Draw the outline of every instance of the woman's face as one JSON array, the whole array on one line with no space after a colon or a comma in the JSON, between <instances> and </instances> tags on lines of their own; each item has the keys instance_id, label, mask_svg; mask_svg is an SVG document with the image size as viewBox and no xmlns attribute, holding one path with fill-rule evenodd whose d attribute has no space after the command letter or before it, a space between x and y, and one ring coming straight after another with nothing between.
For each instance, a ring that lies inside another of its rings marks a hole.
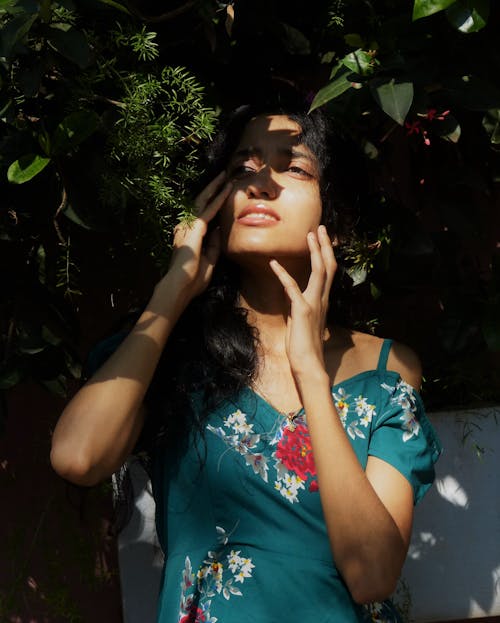
<instances>
[{"instance_id":1,"label":"woman's face","mask_svg":"<svg viewBox=\"0 0 500 623\"><path fill-rule=\"evenodd\" d=\"M310 257L306 237L308 232L316 230L321 221L322 208L320 195L318 162L311 150L300 142L301 129L298 123L283 115L262 115L254 118L247 124L239 143L227 166L227 178L233 182L233 189L219 215L224 249L225 253L235 260L239 257L260 255L279 258Z\"/></svg>"}]
</instances>

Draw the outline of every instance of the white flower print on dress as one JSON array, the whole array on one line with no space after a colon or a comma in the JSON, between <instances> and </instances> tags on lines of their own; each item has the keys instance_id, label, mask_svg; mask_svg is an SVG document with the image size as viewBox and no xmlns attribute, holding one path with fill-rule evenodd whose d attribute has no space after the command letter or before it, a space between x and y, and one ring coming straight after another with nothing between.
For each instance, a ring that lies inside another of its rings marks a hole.
<instances>
[{"instance_id":1,"label":"white flower print on dress","mask_svg":"<svg viewBox=\"0 0 500 623\"><path fill-rule=\"evenodd\" d=\"M354 400L354 411L359 418L348 421L350 405L347 401L350 397L341 386L336 392L332 392L335 406L341 421L347 433L353 440L357 438L365 439L366 436L360 426L367 428L376 414L375 405L369 404L366 398L360 395Z\"/></svg>"},{"instance_id":2,"label":"white flower print on dress","mask_svg":"<svg viewBox=\"0 0 500 623\"><path fill-rule=\"evenodd\" d=\"M345 428L347 415L349 410L349 404L347 401L351 395L346 394L344 388L340 387L337 392L333 392L334 402L337 411L339 415L341 421Z\"/></svg>"},{"instance_id":3,"label":"white flower print on dress","mask_svg":"<svg viewBox=\"0 0 500 623\"><path fill-rule=\"evenodd\" d=\"M418 437L420 430L420 424L416 417L417 408L415 391L413 387L401 379L397 383L394 387L384 383L380 386L391 394L390 403L399 405L403 412L399 419L403 421L402 427L404 431L402 437L404 443L413 437Z\"/></svg>"},{"instance_id":4,"label":"white flower print on dress","mask_svg":"<svg viewBox=\"0 0 500 623\"><path fill-rule=\"evenodd\" d=\"M262 479L266 482L268 482L268 469L267 458L262 454L248 453L244 455L246 464L252 466L254 473L260 475Z\"/></svg>"},{"instance_id":5,"label":"white flower print on dress","mask_svg":"<svg viewBox=\"0 0 500 623\"><path fill-rule=\"evenodd\" d=\"M305 488L304 481L296 475L289 472L278 459L276 465L278 477L275 481L275 489L279 491L281 495L291 503L298 502L298 496L299 490L304 490Z\"/></svg>"},{"instance_id":6,"label":"white flower print on dress","mask_svg":"<svg viewBox=\"0 0 500 623\"><path fill-rule=\"evenodd\" d=\"M234 432L238 434L249 434L253 433L253 424L249 424L246 420L246 415L242 411L238 409L237 411L229 415L224 421L224 426L231 426Z\"/></svg>"},{"instance_id":7,"label":"white flower print on dress","mask_svg":"<svg viewBox=\"0 0 500 623\"><path fill-rule=\"evenodd\" d=\"M384 602L375 602L363 605L362 608L363 623L399 623L401 620L391 601L386 601Z\"/></svg>"},{"instance_id":8,"label":"white flower print on dress","mask_svg":"<svg viewBox=\"0 0 500 623\"><path fill-rule=\"evenodd\" d=\"M370 424L373 418L376 414L375 405L368 404L367 399L361 395L356 398L355 403L355 410L360 419L359 420L360 424L366 427Z\"/></svg>"},{"instance_id":9,"label":"white flower print on dress","mask_svg":"<svg viewBox=\"0 0 500 623\"><path fill-rule=\"evenodd\" d=\"M227 601L233 596L242 596L242 591L235 583L243 584L245 580L252 577L252 572L255 567L251 558L240 556L241 551L231 550L229 554L224 555L223 550L230 536L237 526L228 534L224 528L217 526L217 542L222 544L222 548L217 551L207 551L207 557L200 566L196 574L193 573L191 559L186 555L184 568L182 572L181 595L178 623L217 623L218 619L210 613L213 597L220 593ZM227 579L223 578L226 572Z\"/></svg>"},{"instance_id":10,"label":"white flower print on dress","mask_svg":"<svg viewBox=\"0 0 500 623\"><path fill-rule=\"evenodd\" d=\"M277 450L268 457L263 453L255 451L261 440L261 435L253 433L253 424L248 424L246 414L238 409L223 420L224 427L207 425L207 430L218 436L222 441L235 450L245 458L245 463L252 468L254 473L260 476L264 482L268 482L269 458L274 458L276 472L275 489L279 491L281 495L291 503L298 502L298 496L299 490L305 490L305 480L288 469L276 455ZM278 445L283 436L283 432L288 425L284 421L279 432L275 436L273 445ZM297 423L305 426L305 419L297 418ZM228 434L224 428L240 432L235 434Z\"/></svg>"},{"instance_id":11,"label":"white flower print on dress","mask_svg":"<svg viewBox=\"0 0 500 623\"><path fill-rule=\"evenodd\" d=\"M228 556L227 554L227 559L229 568L235 577L235 581L242 583L244 579L252 576L252 569L256 567L254 566L251 558L245 558L238 555L242 552L232 550Z\"/></svg>"}]
</instances>

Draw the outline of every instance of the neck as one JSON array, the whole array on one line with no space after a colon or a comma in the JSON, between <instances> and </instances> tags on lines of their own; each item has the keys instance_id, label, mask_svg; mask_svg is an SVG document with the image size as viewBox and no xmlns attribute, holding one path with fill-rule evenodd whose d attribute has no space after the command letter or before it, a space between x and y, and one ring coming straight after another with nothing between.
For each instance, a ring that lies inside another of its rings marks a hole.
<instances>
[{"instance_id":1,"label":"neck","mask_svg":"<svg viewBox=\"0 0 500 623\"><path fill-rule=\"evenodd\" d=\"M288 298L281 283L268 265L264 266L261 265L256 271L246 267L241 269L240 282L240 306L248 310L248 321L258 330L263 357L271 355L286 357L285 346L286 325L290 306ZM303 260L300 264L289 262L280 262L296 280L302 290L306 287L309 276L310 268L305 269Z\"/></svg>"}]
</instances>

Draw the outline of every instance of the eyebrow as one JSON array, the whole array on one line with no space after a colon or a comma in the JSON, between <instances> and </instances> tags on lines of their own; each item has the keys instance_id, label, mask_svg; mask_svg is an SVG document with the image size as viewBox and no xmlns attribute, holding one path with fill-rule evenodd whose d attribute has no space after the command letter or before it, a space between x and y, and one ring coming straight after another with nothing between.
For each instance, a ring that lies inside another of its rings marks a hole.
<instances>
[{"instance_id":1,"label":"eyebrow","mask_svg":"<svg viewBox=\"0 0 500 623\"><path fill-rule=\"evenodd\" d=\"M302 158L314 164L316 163L316 159L311 155L293 146L291 147L279 148L278 153L289 157L291 156L295 158ZM244 157L255 156L262 157L262 149L254 146L250 146L245 148L238 150L234 153L231 159L232 160L239 157Z\"/></svg>"}]
</instances>

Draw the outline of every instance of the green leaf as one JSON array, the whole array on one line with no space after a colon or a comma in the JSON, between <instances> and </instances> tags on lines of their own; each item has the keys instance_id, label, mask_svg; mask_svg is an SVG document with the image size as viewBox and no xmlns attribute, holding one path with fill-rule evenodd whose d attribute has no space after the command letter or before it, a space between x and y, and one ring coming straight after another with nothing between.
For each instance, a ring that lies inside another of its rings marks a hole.
<instances>
[{"instance_id":1,"label":"green leaf","mask_svg":"<svg viewBox=\"0 0 500 623\"><path fill-rule=\"evenodd\" d=\"M348 78L349 73L346 72L335 80L318 91L310 107L309 112L310 112L337 97L352 87L353 83Z\"/></svg>"},{"instance_id":2,"label":"green leaf","mask_svg":"<svg viewBox=\"0 0 500 623\"><path fill-rule=\"evenodd\" d=\"M446 133L440 134L441 138L453 143L457 143L460 138L461 134L461 127L457 121L453 129Z\"/></svg>"},{"instance_id":3,"label":"green leaf","mask_svg":"<svg viewBox=\"0 0 500 623\"><path fill-rule=\"evenodd\" d=\"M467 34L477 32L486 26L489 17L490 7L490 0L459 0L446 11L447 17L452 25L461 32Z\"/></svg>"},{"instance_id":4,"label":"green leaf","mask_svg":"<svg viewBox=\"0 0 500 623\"><path fill-rule=\"evenodd\" d=\"M35 154L27 154L12 163L9 167L7 173L8 181L15 184L21 184L30 180L42 171L49 163L51 159Z\"/></svg>"},{"instance_id":5,"label":"green leaf","mask_svg":"<svg viewBox=\"0 0 500 623\"><path fill-rule=\"evenodd\" d=\"M0 372L0 390L6 390L18 384L22 380L23 376L22 372L17 368Z\"/></svg>"},{"instance_id":6,"label":"green leaf","mask_svg":"<svg viewBox=\"0 0 500 623\"><path fill-rule=\"evenodd\" d=\"M40 379L41 384L52 393L63 398L65 398L67 394L67 383L66 378L63 374L59 374L58 376L52 379Z\"/></svg>"},{"instance_id":7,"label":"green leaf","mask_svg":"<svg viewBox=\"0 0 500 623\"><path fill-rule=\"evenodd\" d=\"M303 55L309 55L311 50L309 41L302 32L286 23L280 22L284 32L283 43L288 52L292 54Z\"/></svg>"},{"instance_id":8,"label":"green leaf","mask_svg":"<svg viewBox=\"0 0 500 623\"><path fill-rule=\"evenodd\" d=\"M45 325L42 325L41 335L45 342L46 342L54 346L58 346L62 341L62 339L58 337Z\"/></svg>"},{"instance_id":9,"label":"green leaf","mask_svg":"<svg viewBox=\"0 0 500 623\"><path fill-rule=\"evenodd\" d=\"M90 230L93 228L85 222L75 211L71 205L68 205L64 211L63 209L63 213L66 218L83 228L83 229Z\"/></svg>"},{"instance_id":10,"label":"green leaf","mask_svg":"<svg viewBox=\"0 0 500 623\"><path fill-rule=\"evenodd\" d=\"M345 35L344 36L344 40L346 44L352 47L360 48L364 46L364 41L362 37L357 33L349 33Z\"/></svg>"},{"instance_id":11,"label":"green leaf","mask_svg":"<svg viewBox=\"0 0 500 623\"><path fill-rule=\"evenodd\" d=\"M334 51L329 51L322 55L320 63L324 64L328 64L332 62L336 56L336 52Z\"/></svg>"},{"instance_id":12,"label":"green leaf","mask_svg":"<svg viewBox=\"0 0 500 623\"><path fill-rule=\"evenodd\" d=\"M384 80L371 81L370 87L375 100L386 114L396 121L398 124L403 125L413 100L414 89L412 82L405 82L397 83L394 79Z\"/></svg>"},{"instance_id":13,"label":"green leaf","mask_svg":"<svg viewBox=\"0 0 500 623\"><path fill-rule=\"evenodd\" d=\"M36 0L0 0L0 14L5 12L12 15L20 13L37 13L39 10L39 6Z\"/></svg>"},{"instance_id":14,"label":"green leaf","mask_svg":"<svg viewBox=\"0 0 500 623\"><path fill-rule=\"evenodd\" d=\"M342 58L341 60L336 63L333 67L332 69L329 77L330 81L332 81L342 67L344 67Z\"/></svg>"},{"instance_id":15,"label":"green leaf","mask_svg":"<svg viewBox=\"0 0 500 623\"><path fill-rule=\"evenodd\" d=\"M366 155L369 159L376 159L379 155L379 151L375 145L371 142L367 140L366 140L363 145L363 150Z\"/></svg>"},{"instance_id":16,"label":"green leaf","mask_svg":"<svg viewBox=\"0 0 500 623\"><path fill-rule=\"evenodd\" d=\"M360 49L359 49L345 56L342 60L343 65L345 66L353 72L364 76L373 73L374 69L374 60L372 56Z\"/></svg>"},{"instance_id":17,"label":"green leaf","mask_svg":"<svg viewBox=\"0 0 500 623\"><path fill-rule=\"evenodd\" d=\"M374 300L378 300L381 296L382 295L382 291L372 282L370 282L370 291L371 295Z\"/></svg>"},{"instance_id":18,"label":"green leaf","mask_svg":"<svg viewBox=\"0 0 500 623\"><path fill-rule=\"evenodd\" d=\"M132 15L128 9L124 6L118 2L114 0L97 0L101 3L121 11L129 15Z\"/></svg>"},{"instance_id":19,"label":"green leaf","mask_svg":"<svg viewBox=\"0 0 500 623\"><path fill-rule=\"evenodd\" d=\"M14 17L5 24L0 31L0 56L11 58L17 44L21 42L25 37L38 17L37 14L27 16L24 12L23 14Z\"/></svg>"},{"instance_id":20,"label":"green leaf","mask_svg":"<svg viewBox=\"0 0 500 623\"><path fill-rule=\"evenodd\" d=\"M46 281L46 254L45 249L41 243L37 250L38 276L40 283L45 285Z\"/></svg>"},{"instance_id":21,"label":"green leaf","mask_svg":"<svg viewBox=\"0 0 500 623\"><path fill-rule=\"evenodd\" d=\"M54 155L64 153L74 149L96 131L99 126L100 118L94 111L77 111L67 116L57 127L52 138L51 145L51 153Z\"/></svg>"},{"instance_id":22,"label":"green leaf","mask_svg":"<svg viewBox=\"0 0 500 623\"><path fill-rule=\"evenodd\" d=\"M437 134L440 137L450 142L457 143L461 135L461 127L456 118L452 114L447 114L441 120L439 119L433 122L433 132Z\"/></svg>"},{"instance_id":23,"label":"green leaf","mask_svg":"<svg viewBox=\"0 0 500 623\"><path fill-rule=\"evenodd\" d=\"M59 29L52 28L48 40L49 44L64 57L78 65L81 69L85 69L90 64L91 52L86 37L82 32L72 28L66 32Z\"/></svg>"},{"instance_id":24,"label":"green leaf","mask_svg":"<svg viewBox=\"0 0 500 623\"><path fill-rule=\"evenodd\" d=\"M355 266L347 268L347 272L353 283L352 282L353 287L360 285L366 281L368 275L368 271L366 267L362 266L355 265Z\"/></svg>"},{"instance_id":25,"label":"green leaf","mask_svg":"<svg viewBox=\"0 0 500 623\"><path fill-rule=\"evenodd\" d=\"M413 15L412 17L413 21L433 14L446 9L456 1L454 0L415 0L413 10Z\"/></svg>"},{"instance_id":26,"label":"green leaf","mask_svg":"<svg viewBox=\"0 0 500 623\"><path fill-rule=\"evenodd\" d=\"M494 109L488 110L484 117L483 116L482 124L487 133L490 138L490 142L494 145L500 145L500 108L496 108Z\"/></svg>"},{"instance_id":27,"label":"green leaf","mask_svg":"<svg viewBox=\"0 0 500 623\"><path fill-rule=\"evenodd\" d=\"M44 342L39 337L35 336L25 336L19 343L18 348L19 352L25 354L31 355L40 353L48 347L48 344Z\"/></svg>"}]
</instances>

